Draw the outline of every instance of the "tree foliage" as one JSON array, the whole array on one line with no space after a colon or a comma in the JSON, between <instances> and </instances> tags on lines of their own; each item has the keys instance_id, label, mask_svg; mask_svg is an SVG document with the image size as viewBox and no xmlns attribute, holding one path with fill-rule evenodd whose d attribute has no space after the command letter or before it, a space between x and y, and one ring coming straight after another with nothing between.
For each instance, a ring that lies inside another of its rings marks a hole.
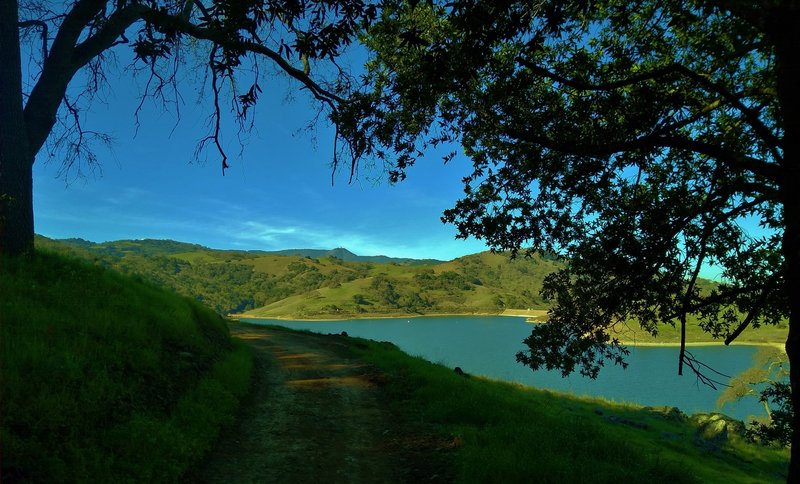
<instances>
[{"instance_id":1,"label":"tree foliage","mask_svg":"<svg viewBox=\"0 0 800 484\"><path fill-rule=\"evenodd\" d=\"M113 55L111 48L124 44L130 46L134 59L132 71L146 76L143 97L152 96L175 109L180 95L180 68L198 67L205 70L204 79L213 102L213 118L208 135L199 141L198 151L210 147L218 152L223 172L228 167L227 156L221 142L221 119L227 110L223 102L230 102L230 109L243 127L251 121L270 63L295 80L327 109L336 110L350 89L351 76L342 69L335 70L336 59L375 15L377 8L359 0L298 1L294 2L248 0L238 1L135 0L116 2L97 0L78 0L66 3L61 11L52 11L49 4L31 0L22 2L20 24L27 33L22 40L42 44L41 56L32 55L40 69L31 72L32 88L26 91L25 113L34 154L51 133L53 124L32 122L58 113L75 121L60 121L73 128L55 132L55 143L66 143L66 164L91 159L92 154L81 146L86 137L80 126L77 104L72 101L66 85L81 68L88 77L87 92L79 92L79 96L94 95L106 80L107 59ZM54 90L47 97L40 92Z\"/></svg>"},{"instance_id":2,"label":"tree foliage","mask_svg":"<svg viewBox=\"0 0 800 484\"><path fill-rule=\"evenodd\" d=\"M32 166L41 151L61 162L61 174L77 172L98 162L94 145L111 141L107 134L91 130L85 123L85 111L110 85L113 68L120 59L133 58L126 72L142 76L141 104L133 115L139 123L138 113L148 97L179 116L189 71L198 72L196 86L202 99L207 99L210 112L207 134L199 136L195 157L209 154L219 160L223 173L230 166L223 133L223 118L229 114L237 122L240 133L253 127L254 113L266 79L277 70L291 78L299 89L308 92L320 108L317 117L326 116L337 124L340 116L336 115L354 89L354 76L338 64L337 59L377 15L377 5L363 0L76 0L53 3L41 0L4 1L0 13L0 60L4 67L0 77L0 101L3 115L0 123L0 251L13 254L28 251L33 243ZM337 130L334 142L334 170L339 165L339 154L359 153L348 147L359 139ZM128 46L130 53L120 54Z\"/></svg>"},{"instance_id":3,"label":"tree foliage","mask_svg":"<svg viewBox=\"0 0 800 484\"><path fill-rule=\"evenodd\" d=\"M768 35L748 18L707 2L546 2L539 10L524 2L459 2L442 6L395 4L371 29L373 103L380 108L365 114L364 128L413 137L384 139L402 154L393 160L398 181L417 157L418 146L458 141L473 164L474 172L464 179L465 195L442 219L457 226L461 237L478 236L497 249L518 250L531 247L561 255L569 264L547 280L543 295L556 301L549 324L537 329L527 342L532 350L519 356L527 364L595 375L606 358L621 363L624 350L613 336L616 326L632 318L653 334L661 322L680 323L685 313L699 313L703 325L712 335L733 339L745 326L776 323L788 314L781 242L785 223L780 196L784 130L776 84L774 51ZM703 294L696 285L700 273L706 266L718 269L724 283ZM408 46L398 40L412 24L426 45Z\"/></svg>"},{"instance_id":4,"label":"tree foliage","mask_svg":"<svg viewBox=\"0 0 800 484\"><path fill-rule=\"evenodd\" d=\"M495 2L465 1L442 3L393 2L369 30L369 80L374 87L359 125L383 143L372 148L393 163L393 180L402 180L425 147L459 143L475 170L464 179L464 196L442 218L458 228L460 237L476 236L497 249L544 251L564 258L565 266L546 280L542 294L554 302L547 325L536 326L517 359L526 365L596 376L605 363L625 365L626 349L617 338L618 329L632 320L654 335L663 323L685 327L688 315L697 315L704 330L730 344L744 329L790 319L789 359L796 362L800 354L797 319L800 307L800 206L791 192L800 180L800 59L799 8L796 2L721 2L712 0ZM715 376L682 347L678 357L679 373L687 366L704 382L715 386ZM698 288L699 275L711 268L722 283L708 292ZM800 390L800 370L791 374L795 404ZM791 474L800 477L795 455Z\"/></svg>"},{"instance_id":5,"label":"tree foliage","mask_svg":"<svg viewBox=\"0 0 800 484\"><path fill-rule=\"evenodd\" d=\"M779 349L767 346L758 350L753 358L753 366L731 379L727 388L723 391L718 399L718 404L723 406L727 403L745 398L757 398L764 407L767 417L765 421L754 420L750 422L746 434L750 439L759 441L765 444L775 443L784 446L790 444L792 426L793 410L791 402L791 389L787 381L789 375L788 362L785 353Z\"/></svg>"}]
</instances>

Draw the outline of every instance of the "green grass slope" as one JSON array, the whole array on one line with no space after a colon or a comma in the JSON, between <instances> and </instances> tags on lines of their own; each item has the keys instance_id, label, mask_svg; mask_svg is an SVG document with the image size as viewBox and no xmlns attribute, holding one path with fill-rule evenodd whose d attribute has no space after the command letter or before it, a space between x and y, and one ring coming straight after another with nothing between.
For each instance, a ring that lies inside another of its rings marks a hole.
<instances>
[{"instance_id":1,"label":"green grass slope","mask_svg":"<svg viewBox=\"0 0 800 484\"><path fill-rule=\"evenodd\" d=\"M511 314L532 315L547 309L549 304L538 295L545 277L560 267L559 261L538 254L513 259L506 253L484 252L433 265L403 265L396 263L349 262L337 257L288 256L261 252L211 250L201 246L171 241L148 240L107 242L99 244L74 239L55 241L38 236L38 246L85 259L123 273L133 274L197 300L221 314L239 314L243 317L293 319L339 319L448 314ZM680 331L667 325L662 326L657 337L647 334L634 323L617 327L613 335L630 344L678 344ZM745 331L738 339L738 343L779 344L786 339L786 324ZM688 327L688 342L708 343L713 341L692 319ZM702 280L700 289L709 290L714 283Z\"/></svg>"},{"instance_id":2,"label":"green grass slope","mask_svg":"<svg viewBox=\"0 0 800 484\"><path fill-rule=\"evenodd\" d=\"M453 370L403 353L393 345L352 338L350 346L365 362L376 366L386 374L382 394L399 418L415 425L434 426L441 436L440 447L452 449L458 482L648 482L704 482L744 483L785 481L789 455L788 450L747 443L735 430L735 422L721 432L714 432L702 416L689 417L674 409L647 408L561 394L470 376L459 376Z\"/></svg>"},{"instance_id":3,"label":"green grass slope","mask_svg":"<svg viewBox=\"0 0 800 484\"><path fill-rule=\"evenodd\" d=\"M248 390L251 361L248 349L232 343L225 323L218 315L195 302L136 279L52 253L39 251L29 259L0 258L0 345L2 425L2 481L63 482L85 481L110 482L174 481L208 449L221 426L231 420L240 399Z\"/></svg>"},{"instance_id":4,"label":"green grass slope","mask_svg":"<svg viewBox=\"0 0 800 484\"><path fill-rule=\"evenodd\" d=\"M348 261L332 256L315 257L256 252L212 250L199 246L171 241L148 240L107 242L99 244L73 239L57 241L39 237L36 242L41 247L89 260L124 273L137 274L148 280L194 298L222 314L253 311L249 316L301 318L330 318L455 313L499 313L507 309L542 309L547 305L538 294L543 278L557 267L555 262L537 255L512 260L507 254L481 253L438 264L428 261L378 262Z\"/></svg>"},{"instance_id":5,"label":"green grass slope","mask_svg":"<svg viewBox=\"0 0 800 484\"><path fill-rule=\"evenodd\" d=\"M497 314L509 309L545 309L548 305L538 294L544 277L557 268L557 263L537 255L512 259L509 255L485 252L431 266L402 266L394 264L372 264L356 267L339 262L342 271L353 271L347 277L306 292L293 295L245 312L243 317L316 318L345 318L379 316L399 316L429 314ZM324 275L327 260L293 261L298 275L309 273Z\"/></svg>"}]
</instances>

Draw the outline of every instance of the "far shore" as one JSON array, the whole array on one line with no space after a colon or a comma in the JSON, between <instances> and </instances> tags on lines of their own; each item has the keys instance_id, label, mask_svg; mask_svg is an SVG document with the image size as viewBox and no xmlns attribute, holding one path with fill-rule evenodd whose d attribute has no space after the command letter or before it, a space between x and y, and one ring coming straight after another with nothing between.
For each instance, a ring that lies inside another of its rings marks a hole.
<instances>
[{"instance_id":1,"label":"far shore","mask_svg":"<svg viewBox=\"0 0 800 484\"><path fill-rule=\"evenodd\" d=\"M257 316L245 314L229 314L228 318L236 320L246 319L261 320L318 322L331 322L351 320L386 319L407 319L427 317L492 316L515 317L525 317L529 323L538 323L545 322L539 318L547 317L547 310L529 310L512 309L501 312L465 312L461 313L393 314L378 313L374 314L366 313L344 315L340 317L329 316L314 318L302 318L287 316ZM657 342L651 341L637 341L623 338L619 340L623 346L634 347L680 347L680 341ZM731 345L742 346L762 346L778 348L785 351L785 343L781 341L736 341ZM687 347L725 346L722 341L692 341L685 343Z\"/></svg>"},{"instance_id":2,"label":"far shore","mask_svg":"<svg viewBox=\"0 0 800 484\"><path fill-rule=\"evenodd\" d=\"M620 340L621 345L633 347L679 347L681 346L680 342L637 342L629 340ZM785 351L785 344L781 342L753 341L732 342L730 346L761 346L774 347ZM684 346L693 347L725 346L724 342L720 341L697 341L693 342L687 342Z\"/></svg>"},{"instance_id":3,"label":"far shore","mask_svg":"<svg viewBox=\"0 0 800 484\"><path fill-rule=\"evenodd\" d=\"M547 314L547 310L536 310L510 309L499 312L474 312L452 313L429 313L423 314L415 313L401 314L369 313L351 314L335 317L328 315L324 317L312 318L302 318L287 316L255 316L244 313L240 314L230 314L226 317L236 320L243 319L254 319L311 322L315 321L322 322L367 319L405 319L425 317L448 317L471 316L492 316L515 317L541 317Z\"/></svg>"}]
</instances>

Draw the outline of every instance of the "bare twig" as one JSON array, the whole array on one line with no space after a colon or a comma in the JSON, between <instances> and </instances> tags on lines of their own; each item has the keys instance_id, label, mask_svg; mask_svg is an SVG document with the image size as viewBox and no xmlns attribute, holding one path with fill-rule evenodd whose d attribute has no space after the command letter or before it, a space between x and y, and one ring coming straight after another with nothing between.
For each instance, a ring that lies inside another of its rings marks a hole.
<instances>
[{"instance_id":1,"label":"bare twig","mask_svg":"<svg viewBox=\"0 0 800 484\"><path fill-rule=\"evenodd\" d=\"M28 20L22 21L18 24L20 28L28 28L35 27L40 30L41 40L42 45L41 48L42 55L42 59L46 59L48 55L48 24L42 20Z\"/></svg>"}]
</instances>

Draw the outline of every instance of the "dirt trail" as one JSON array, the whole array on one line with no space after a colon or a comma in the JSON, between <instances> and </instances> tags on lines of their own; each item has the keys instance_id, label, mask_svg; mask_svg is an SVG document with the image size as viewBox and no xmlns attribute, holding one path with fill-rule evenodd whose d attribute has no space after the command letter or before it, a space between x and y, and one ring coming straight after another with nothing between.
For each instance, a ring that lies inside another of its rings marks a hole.
<instances>
[{"instance_id":1,"label":"dirt trail","mask_svg":"<svg viewBox=\"0 0 800 484\"><path fill-rule=\"evenodd\" d=\"M223 436L214 452L187 480L195 482L354 482L445 481L441 458L430 440L401 426L381 402L379 383L383 377L373 368L360 363L349 355L346 337L299 334L276 329L233 324L232 335L250 343L255 352L254 389L249 401L245 402L239 422Z\"/></svg>"}]
</instances>

